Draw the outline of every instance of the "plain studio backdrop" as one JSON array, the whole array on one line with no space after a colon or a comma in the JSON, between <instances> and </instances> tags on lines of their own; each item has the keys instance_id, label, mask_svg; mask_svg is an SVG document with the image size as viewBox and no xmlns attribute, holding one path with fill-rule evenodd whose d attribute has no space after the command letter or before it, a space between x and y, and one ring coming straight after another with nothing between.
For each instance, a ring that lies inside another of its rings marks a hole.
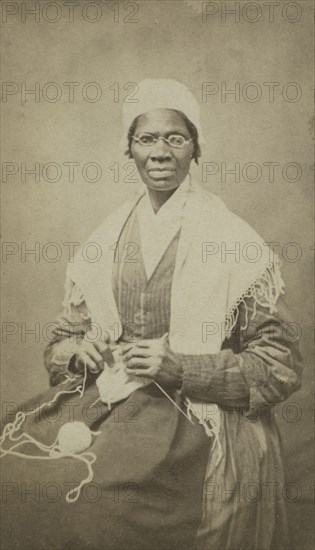
<instances>
[{"instance_id":1,"label":"plain studio backdrop","mask_svg":"<svg viewBox=\"0 0 315 550\"><path fill-rule=\"evenodd\" d=\"M120 142L122 132L121 113L123 101L136 100L136 83L145 78L174 78L186 84L199 100L205 139L200 164L192 169L194 177L208 189L221 196L230 208L255 228L267 242L273 242L282 260L287 299L304 359L303 388L286 402L275 407L283 439L288 482L286 498L296 524L295 533L300 548L311 548L306 514L313 490L312 471L313 397L312 374L313 327L312 262L313 254L311 224L313 210L312 131L311 109L314 86L311 74L313 63L313 14L311 2L210 2L165 0L130 2L26 2L26 11L21 2L5 2L2 18L3 74L2 118L4 126L2 200L3 273L2 308L2 396L4 412L13 403L20 403L48 387L48 378L43 365L43 350L49 338L49 328L61 306L66 265L72 243L83 243L98 224L140 187L133 165L123 153ZM40 175L24 172L36 167ZM36 254L26 254L26 250L36 250Z\"/></svg>"}]
</instances>

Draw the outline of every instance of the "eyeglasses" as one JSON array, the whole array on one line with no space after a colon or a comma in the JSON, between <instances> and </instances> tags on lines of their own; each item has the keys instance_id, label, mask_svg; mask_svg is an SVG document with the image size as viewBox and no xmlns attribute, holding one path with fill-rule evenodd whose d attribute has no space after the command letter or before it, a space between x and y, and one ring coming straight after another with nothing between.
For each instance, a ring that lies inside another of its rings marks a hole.
<instances>
[{"instance_id":1,"label":"eyeglasses","mask_svg":"<svg viewBox=\"0 0 315 550\"><path fill-rule=\"evenodd\" d=\"M181 148L192 141L192 139L185 139L182 135L176 134L171 135L166 138L162 136L156 137L151 134L143 133L138 137L132 136L132 139L139 143L142 146L148 147L152 146L161 139L167 143L170 146L174 148Z\"/></svg>"}]
</instances>

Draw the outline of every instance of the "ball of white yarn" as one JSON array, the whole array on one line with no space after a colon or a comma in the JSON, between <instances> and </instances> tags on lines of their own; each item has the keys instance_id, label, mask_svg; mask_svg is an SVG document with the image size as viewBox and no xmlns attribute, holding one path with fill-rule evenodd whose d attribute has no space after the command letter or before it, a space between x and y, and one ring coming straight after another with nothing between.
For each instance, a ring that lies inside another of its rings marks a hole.
<instances>
[{"instance_id":1,"label":"ball of white yarn","mask_svg":"<svg viewBox=\"0 0 315 550\"><path fill-rule=\"evenodd\" d=\"M92 440L92 435L90 429L82 422L75 421L64 424L60 429L58 435L58 444L61 451L65 453L69 453L73 454L82 452L88 448L91 444Z\"/></svg>"}]
</instances>

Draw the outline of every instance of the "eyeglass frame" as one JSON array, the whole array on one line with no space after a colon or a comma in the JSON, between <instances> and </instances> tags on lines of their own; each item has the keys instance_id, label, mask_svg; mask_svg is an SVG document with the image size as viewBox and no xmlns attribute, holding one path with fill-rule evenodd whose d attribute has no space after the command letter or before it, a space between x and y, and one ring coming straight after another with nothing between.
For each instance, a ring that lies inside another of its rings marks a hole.
<instances>
[{"instance_id":1,"label":"eyeglass frame","mask_svg":"<svg viewBox=\"0 0 315 550\"><path fill-rule=\"evenodd\" d=\"M139 138L135 136L131 136L131 138L140 144L141 146L146 147L151 147L161 139L167 143L170 147L178 149L182 149L185 145L193 141L193 138L187 139L186 139L180 134L172 134L167 138L160 136L156 137L152 134L144 132L145 133L140 134ZM178 136L183 137L184 141L182 146L178 146L172 145L169 142L169 138L173 136ZM140 139L142 135L147 135L153 137L153 143L147 145L140 143Z\"/></svg>"}]
</instances>

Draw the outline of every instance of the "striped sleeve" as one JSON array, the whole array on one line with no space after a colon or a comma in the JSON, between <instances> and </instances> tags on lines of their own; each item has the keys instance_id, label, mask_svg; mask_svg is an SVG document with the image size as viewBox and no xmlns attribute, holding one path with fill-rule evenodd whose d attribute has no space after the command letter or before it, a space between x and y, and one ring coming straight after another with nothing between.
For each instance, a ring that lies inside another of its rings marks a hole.
<instances>
[{"instance_id":1,"label":"striped sleeve","mask_svg":"<svg viewBox=\"0 0 315 550\"><path fill-rule=\"evenodd\" d=\"M178 354L183 370L183 381L181 392L189 397L208 402L227 405L238 405L253 408L271 405L284 400L300 387L301 381L301 358L298 348L297 336L294 329L284 299L279 299L277 313L270 314L267 309L257 305L254 318L252 298L247 300L247 312L252 320L246 329L241 329L245 324L246 307L240 305L237 324L231 337L223 342L221 351L217 354L210 355L190 355Z\"/></svg>"}]
</instances>

